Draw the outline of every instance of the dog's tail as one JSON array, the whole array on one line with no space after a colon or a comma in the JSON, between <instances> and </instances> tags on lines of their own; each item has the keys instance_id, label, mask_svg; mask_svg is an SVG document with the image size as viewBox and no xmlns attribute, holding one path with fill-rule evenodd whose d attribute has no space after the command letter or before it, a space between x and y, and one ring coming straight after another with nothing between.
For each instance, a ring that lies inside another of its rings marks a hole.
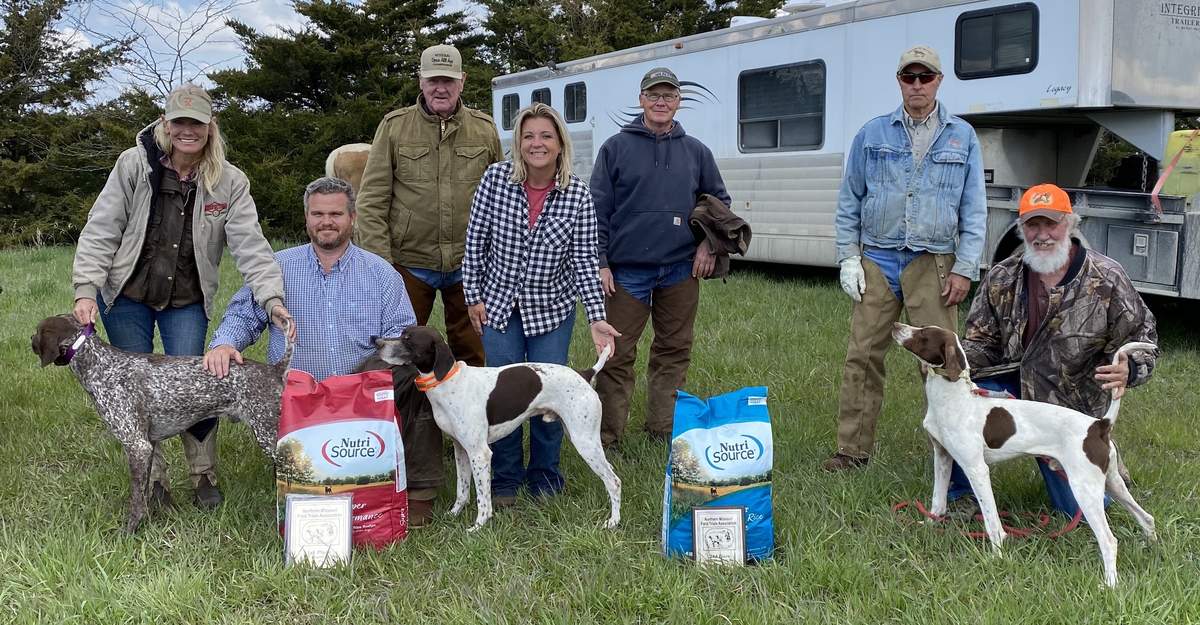
<instances>
[{"instance_id":1,"label":"dog's tail","mask_svg":"<svg viewBox=\"0 0 1200 625\"><path fill-rule=\"evenodd\" d=\"M610 344L605 346L598 358L597 362L592 368L579 370L576 371L590 384L595 387L595 375L602 369L612 353L614 345Z\"/></svg>"},{"instance_id":2,"label":"dog's tail","mask_svg":"<svg viewBox=\"0 0 1200 625\"><path fill-rule=\"evenodd\" d=\"M287 371L290 367L290 361L293 355L295 341L289 337L294 322L289 318L284 318L284 325L282 329L285 340L285 350L283 355L280 360L276 365L280 372L286 383L286 379Z\"/></svg>"},{"instance_id":3,"label":"dog's tail","mask_svg":"<svg viewBox=\"0 0 1200 625\"><path fill-rule=\"evenodd\" d=\"M1123 345L1115 352L1112 361L1113 366L1119 363L1120 354L1139 350L1154 351L1158 349L1156 345L1144 342L1131 342ZM1101 418L1108 422L1110 429L1115 422L1120 407L1121 399L1115 396L1115 389L1113 392L1114 396L1105 415ZM1131 362L1130 366L1134 366Z\"/></svg>"}]
</instances>

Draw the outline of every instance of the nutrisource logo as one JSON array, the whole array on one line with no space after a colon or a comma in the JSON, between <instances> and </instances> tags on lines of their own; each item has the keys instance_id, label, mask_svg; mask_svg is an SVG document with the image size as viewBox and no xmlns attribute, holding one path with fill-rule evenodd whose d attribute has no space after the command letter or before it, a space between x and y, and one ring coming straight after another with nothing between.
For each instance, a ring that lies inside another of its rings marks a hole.
<instances>
[{"instance_id":1,"label":"nutrisource logo","mask_svg":"<svg viewBox=\"0 0 1200 625\"><path fill-rule=\"evenodd\" d=\"M765 449L763 444L758 438L747 435L741 435L740 439L729 442L721 442L717 445L706 448L704 454L705 459L709 466L716 470L722 471L726 470L725 463L752 461L762 457Z\"/></svg>"},{"instance_id":2,"label":"nutrisource logo","mask_svg":"<svg viewBox=\"0 0 1200 625\"><path fill-rule=\"evenodd\" d=\"M339 461L344 462L348 460L378 458L384 454L385 444L383 438L375 432L367 430L368 436L360 438L350 438L344 437L326 440L321 447L321 456L330 464L339 468L343 465Z\"/></svg>"}]
</instances>

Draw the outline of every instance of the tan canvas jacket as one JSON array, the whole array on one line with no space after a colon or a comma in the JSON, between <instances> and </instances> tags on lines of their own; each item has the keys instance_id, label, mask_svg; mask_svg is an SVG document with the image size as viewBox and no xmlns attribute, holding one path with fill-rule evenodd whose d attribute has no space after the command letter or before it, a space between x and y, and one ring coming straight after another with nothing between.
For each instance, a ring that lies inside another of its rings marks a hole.
<instances>
[{"instance_id":1,"label":"tan canvas jacket","mask_svg":"<svg viewBox=\"0 0 1200 625\"><path fill-rule=\"evenodd\" d=\"M158 154L148 154L147 148L157 151L153 138L154 123L140 131L136 145L121 154L104 187L94 203L77 243L72 280L76 298L95 298L99 291L106 305L111 307L133 273L144 243L154 190L151 180L151 159L157 162ZM238 269L254 294L255 301L269 311L284 300L283 275L275 262L273 252L262 231L247 177L241 170L226 162L220 181L214 189L207 189L202 180L198 181L192 220L194 253L207 315L211 318L212 306L218 288L219 264L227 244Z\"/></svg>"},{"instance_id":2,"label":"tan canvas jacket","mask_svg":"<svg viewBox=\"0 0 1200 625\"><path fill-rule=\"evenodd\" d=\"M1026 351L1022 346L1022 336L1028 321L1025 282L1025 266L1019 253L992 267L981 282L967 317L963 345L973 375L1020 370L1022 398L1065 406L1099 418L1106 412L1110 397L1094 379L1096 367L1110 363L1117 348L1130 341L1157 343L1156 320L1118 263L1092 250L1086 250L1078 274L1065 284L1051 289L1045 318ZM1156 355L1135 351L1131 356L1129 386L1136 386L1150 379Z\"/></svg>"},{"instance_id":3,"label":"tan canvas jacket","mask_svg":"<svg viewBox=\"0 0 1200 625\"><path fill-rule=\"evenodd\" d=\"M426 112L419 97L418 104L388 113L378 127L364 172L357 205L356 239L360 246L394 264L447 272L461 267L472 198L487 166L503 159L503 153L492 118L487 114L461 105L450 119L443 120Z\"/></svg>"}]
</instances>

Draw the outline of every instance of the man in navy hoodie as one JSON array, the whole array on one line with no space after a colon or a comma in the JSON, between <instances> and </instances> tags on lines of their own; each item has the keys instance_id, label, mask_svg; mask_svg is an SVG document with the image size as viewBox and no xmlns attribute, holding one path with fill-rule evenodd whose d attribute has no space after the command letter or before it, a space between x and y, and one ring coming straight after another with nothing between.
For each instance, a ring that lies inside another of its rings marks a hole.
<instances>
[{"instance_id":1,"label":"man in navy hoodie","mask_svg":"<svg viewBox=\"0 0 1200 625\"><path fill-rule=\"evenodd\" d=\"M638 341L649 318L652 322L654 335L648 364L645 427L652 438L667 441L672 431L675 391L685 385L699 295L699 280L708 276L714 267L713 250L693 237L688 220L700 194L707 193L729 205L730 199L711 151L673 120L680 106L680 83L671 69L655 68L646 73L640 84L639 103L644 112L603 144L596 159L590 183L598 221L600 272L605 293L608 321L621 333L616 340L616 352L597 377L597 390L603 403L602 442L606 447L617 443L625 430L635 378L633 369Z\"/></svg>"}]
</instances>

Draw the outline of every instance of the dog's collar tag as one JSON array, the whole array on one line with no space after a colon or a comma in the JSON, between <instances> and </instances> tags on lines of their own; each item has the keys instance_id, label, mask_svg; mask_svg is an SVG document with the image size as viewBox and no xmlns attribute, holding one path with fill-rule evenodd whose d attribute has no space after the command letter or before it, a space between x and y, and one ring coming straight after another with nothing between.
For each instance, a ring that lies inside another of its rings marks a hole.
<instances>
[{"instance_id":1,"label":"dog's collar tag","mask_svg":"<svg viewBox=\"0 0 1200 625\"><path fill-rule=\"evenodd\" d=\"M69 363L88 337L94 334L95 330L93 323L87 323L79 335L67 351L65 355L66 362Z\"/></svg>"},{"instance_id":2,"label":"dog's collar tag","mask_svg":"<svg viewBox=\"0 0 1200 625\"><path fill-rule=\"evenodd\" d=\"M438 380L434 374L429 374L419 375L414 379L414 383L417 389L424 392L432 389L447 381L457 374L460 370L460 363L456 361L452 367L442 379Z\"/></svg>"}]
</instances>

